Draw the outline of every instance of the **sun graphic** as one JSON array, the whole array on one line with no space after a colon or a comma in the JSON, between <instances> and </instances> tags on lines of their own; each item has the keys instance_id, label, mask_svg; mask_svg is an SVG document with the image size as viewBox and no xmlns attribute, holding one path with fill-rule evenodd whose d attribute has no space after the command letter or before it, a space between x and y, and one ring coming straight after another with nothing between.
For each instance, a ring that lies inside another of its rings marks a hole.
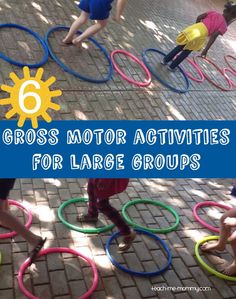
<instances>
[{"instance_id":1,"label":"sun graphic","mask_svg":"<svg viewBox=\"0 0 236 299\"><path fill-rule=\"evenodd\" d=\"M13 71L9 76L13 82L15 86L2 85L1 88L2 90L7 92L10 94L9 98L0 99L0 105L10 105L13 107L6 113L5 117L8 119L12 118L16 114L20 115L19 116L18 126L21 127L24 125L26 119L31 119L32 126L34 129L38 128L38 117L42 117L46 121L50 123L52 119L47 112L49 108L57 111L60 110L60 105L51 102L51 98L61 96L62 92L60 90L56 90L50 91L49 87L56 81L56 78L52 76L46 82L42 81L42 77L44 72L43 68L39 68L36 73L35 77L31 77L30 71L28 67L24 67L23 70L24 77L21 80Z\"/></svg>"}]
</instances>

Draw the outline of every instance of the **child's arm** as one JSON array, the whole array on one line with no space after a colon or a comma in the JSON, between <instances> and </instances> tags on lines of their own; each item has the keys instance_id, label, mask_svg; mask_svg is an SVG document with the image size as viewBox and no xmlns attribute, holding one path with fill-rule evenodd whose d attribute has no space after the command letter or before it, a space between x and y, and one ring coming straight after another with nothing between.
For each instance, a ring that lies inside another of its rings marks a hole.
<instances>
[{"instance_id":1,"label":"child's arm","mask_svg":"<svg viewBox=\"0 0 236 299\"><path fill-rule=\"evenodd\" d=\"M196 20L196 23L198 23L202 21L207 15L207 13L206 13L199 15Z\"/></svg>"},{"instance_id":2,"label":"child's arm","mask_svg":"<svg viewBox=\"0 0 236 299\"><path fill-rule=\"evenodd\" d=\"M204 50L202 51L201 56L204 57L207 55L208 51L211 47L219 35L221 35L221 32L217 31L218 32L213 33L210 38Z\"/></svg>"},{"instance_id":3,"label":"child's arm","mask_svg":"<svg viewBox=\"0 0 236 299\"><path fill-rule=\"evenodd\" d=\"M122 15L126 5L127 0L117 0L116 13L115 18L114 16L115 21L120 21L121 15Z\"/></svg>"}]
</instances>

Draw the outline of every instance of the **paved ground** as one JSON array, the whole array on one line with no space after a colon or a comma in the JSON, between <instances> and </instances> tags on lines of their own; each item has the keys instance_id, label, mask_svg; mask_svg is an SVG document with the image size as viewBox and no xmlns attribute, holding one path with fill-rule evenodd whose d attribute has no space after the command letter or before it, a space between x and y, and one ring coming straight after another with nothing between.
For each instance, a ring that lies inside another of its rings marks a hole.
<instances>
[{"instance_id":1,"label":"paved ground","mask_svg":"<svg viewBox=\"0 0 236 299\"><path fill-rule=\"evenodd\" d=\"M132 180L126 192L113 198L114 205L120 209L123 204L136 198L151 198L173 206L180 216L180 225L176 231L160 236L167 242L173 254L172 267L165 274L152 278L137 278L121 272L112 266L104 252L104 245L111 232L91 236L67 230L57 219L57 210L61 203L69 198L86 195L86 180L64 179L50 180L18 179L10 198L22 199L34 210L34 219L32 230L49 238L45 247L64 246L75 248L94 259L99 270L99 287L92 297L96 299L145 298L236 298L236 284L223 281L203 271L194 258L194 245L197 240L210 234L208 230L204 229L194 220L191 210L196 203L205 200L212 200L234 205L236 200L229 196L232 180L200 179L177 180L149 179ZM197 84L193 83L189 93L182 95L171 92L155 81L148 89L139 89L125 82L116 74L107 84L93 85L79 80L61 70L51 59L45 67L45 78L56 74L58 81L56 85L63 90L63 95L59 100L62 107L61 111L52 113L55 119L150 119L154 120L193 119L203 120L218 119L225 120L234 119L236 110L235 91L224 93L208 83ZM156 47L166 51L173 46L175 37L178 31L195 20L198 14L210 9L221 9L225 1L177 0L151 0L147 1L129 0L124 21L119 25L112 22L103 33L96 37L109 51L119 48L128 50L140 57L141 51L147 47ZM83 293L90 284L91 276L90 268L83 262L76 259L72 256L52 256L40 260L37 264L38 273L26 272L26 285L40 298L48 299L52 298L63 299L76 298ZM12 22L28 26L43 36L49 28L55 25L69 25L79 11L73 1L54 0L50 1L38 0L32 1L0 0L0 12L1 22ZM17 236L12 241L2 240L0 246L3 257L3 264L0 270L0 299L25 298L18 289L16 275L19 267L26 257L29 249L26 243ZM106 63L97 50L89 44L89 50L79 54L71 47L67 48L60 46L59 42L64 33L58 32L50 37L50 44L59 57L70 66L86 75L93 75L100 78L106 73ZM112 251L119 261L139 271L145 270L152 271L164 264L165 257L159 246L146 237L139 236L130 250L122 256L115 253L115 246L112 246ZM42 55L38 44L32 39L16 30L2 29L0 33L1 44L0 49L10 56L21 60L34 61ZM129 215L138 222L153 227L159 226L164 227L172 224L174 220L166 210L140 205L129 209ZM224 66L223 54L235 54L236 48L234 25L224 38L220 38L209 54L220 66ZM10 84L9 73L14 70L20 77L21 70L1 60L0 81ZM127 62L124 57L118 57L120 63L126 71L141 79L143 75L137 67ZM215 209L202 210L202 217L208 221L217 223L221 213ZM225 254L215 258L211 256L208 260L216 267L222 267L224 262L232 258L230 254ZM66 218L75 223L77 207L70 207L65 210ZM227 83L208 65L208 74L215 77L221 84ZM212 291L204 292L197 292L184 287L210 287ZM168 78L176 86L182 86L178 75ZM183 287L181 290L160 292L165 287ZM2 119L7 108L1 108L0 115ZM19 212L15 211L23 219L23 215ZM150 57L155 60L159 57Z\"/></svg>"}]
</instances>

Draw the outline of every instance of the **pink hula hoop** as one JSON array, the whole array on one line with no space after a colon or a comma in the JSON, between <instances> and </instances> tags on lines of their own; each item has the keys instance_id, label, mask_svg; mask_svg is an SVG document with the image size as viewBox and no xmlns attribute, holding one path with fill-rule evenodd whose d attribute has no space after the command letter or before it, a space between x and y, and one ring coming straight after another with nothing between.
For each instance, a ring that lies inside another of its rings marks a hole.
<instances>
[{"instance_id":1,"label":"pink hula hoop","mask_svg":"<svg viewBox=\"0 0 236 299\"><path fill-rule=\"evenodd\" d=\"M211 60L207 58L199 56L195 56L194 59L194 61L199 67L201 69L198 63L197 62L197 58L200 58L204 60L208 63L214 66L217 71L225 78L228 84L228 87L223 87L218 84L209 77L205 72L201 70L206 80L216 87L222 90L223 91L230 91L232 89L232 85L228 77L226 76L225 75L222 69L216 64Z\"/></svg>"},{"instance_id":2,"label":"pink hula hoop","mask_svg":"<svg viewBox=\"0 0 236 299\"><path fill-rule=\"evenodd\" d=\"M236 72L230 69L226 68L224 68L223 71L226 77L228 77L228 78L231 83L231 84L235 89L236 87L236 81L231 80L229 76L226 74L229 73L230 73L236 77Z\"/></svg>"},{"instance_id":3,"label":"pink hula hoop","mask_svg":"<svg viewBox=\"0 0 236 299\"><path fill-rule=\"evenodd\" d=\"M90 258L86 257L82 254L75 250L69 248L59 247L57 248L50 248L40 251L39 255L38 256L40 257L48 254L55 253L69 253L77 256L82 258L83 259L91 266L93 273L93 282L91 288L84 294L80 297L77 299L85 299L89 297L96 290L98 283L98 272L95 264ZM24 294L26 296L30 299L39 299L41 298L35 296L26 289L24 285L23 278L25 271L29 265L30 261L29 257L21 266L19 270L17 278L18 280L19 287Z\"/></svg>"},{"instance_id":4,"label":"pink hula hoop","mask_svg":"<svg viewBox=\"0 0 236 299\"><path fill-rule=\"evenodd\" d=\"M10 205L14 205L18 207L22 210L28 215L28 219L25 225L25 226L27 229L30 228L30 227L32 223L32 212L27 208L20 203L14 200L10 200L9 198L8 202ZM4 239L11 238L17 235L18 234L14 231L12 231L12 232L0 234L0 239Z\"/></svg>"},{"instance_id":5,"label":"pink hula hoop","mask_svg":"<svg viewBox=\"0 0 236 299\"><path fill-rule=\"evenodd\" d=\"M201 83L203 82L205 78L200 68L194 61L189 58L187 58L186 61L192 65L195 69L200 77L201 78L199 78L192 76L190 72L186 71L186 69L181 66L181 67L184 71L188 78L196 82Z\"/></svg>"},{"instance_id":6,"label":"pink hula hoop","mask_svg":"<svg viewBox=\"0 0 236 299\"><path fill-rule=\"evenodd\" d=\"M140 87L146 87L150 85L151 81L151 75L149 71L143 62L129 52L124 50L116 50L111 53L111 60L114 67L117 72L122 78L130 83ZM145 82L142 82L134 80L131 78L125 75L125 73L121 71L117 64L116 64L114 56L117 54L122 54L129 57L130 58L134 61L143 69L147 76Z\"/></svg>"},{"instance_id":7,"label":"pink hula hoop","mask_svg":"<svg viewBox=\"0 0 236 299\"><path fill-rule=\"evenodd\" d=\"M201 207L209 206L213 206L222 208L226 210L230 210L231 208L232 207L222 204L211 201L204 201L206 202L202 202L195 205L193 209L193 214L196 220L200 223L205 227L212 231L219 233L220 229L213 226L212 226L201 219L197 213L197 209Z\"/></svg>"},{"instance_id":8,"label":"pink hula hoop","mask_svg":"<svg viewBox=\"0 0 236 299\"><path fill-rule=\"evenodd\" d=\"M235 57L231 55L225 55L224 57L225 61L230 69L234 72L236 72L236 68L235 70L229 62L228 59L229 58L236 60L236 57Z\"/></svg>"},{"instance_id":9,"label":"pink hula hoop","mask_svg":"<svg viewBox=\"0 0 236 299\"><path fill-rule=\"evenodd\" d=\"M188 72L181 64L181 67L184 72L188 78L196 82L201 83L203 82L205 78L200 68L197 64L197 63L193 62L195 61L187 57L186 60L186 61L194 67L200 77L201 78L199 78L192 76L190 72ZM177 54L174 59L180 55L178 54Z\"/></svg>"}]
</instances>

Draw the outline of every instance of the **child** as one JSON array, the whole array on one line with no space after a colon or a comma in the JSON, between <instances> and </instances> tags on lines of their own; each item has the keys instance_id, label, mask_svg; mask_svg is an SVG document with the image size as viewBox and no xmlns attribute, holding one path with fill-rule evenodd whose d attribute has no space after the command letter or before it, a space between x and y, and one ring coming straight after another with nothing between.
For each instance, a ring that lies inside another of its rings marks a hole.
<instances>
[{"instance_id":1,"label":"child","mask_svg":"<svg viewBox=\"0 0 236 299\"><path fill-rule=\"evenodd\" d=\"M89 37L95 34L105 27L107 24L110 12L112 8L111 3L112 5L113 0L81 0L79 6L82 11L80 17L72 24L68 34L63 40L63 44L70 44L72 43L77 46L81 47L82 42ZM127 0L117 0L117 4L116 13L114 20L118 22L120 19L125 7ZM89 18L97 22L91 26L80 35L77 36L76 34L80 27L87 22Z\"/></svg>"},{"instance_id":2,"label":"child","mask_svg":"<svg viewBox=\"0 0 236 299\"><path fill-rule=\"evenodd\" d=\"M79 214L76 220L83 222L97 222L98 218L98 210L107 216L118 228L120 232L123 237L123 242L119 244L119 251L122 252L128 249L131 245L136 236L135 231L131 230L122 217L118 211L110 205L109 201L109 197L122 192L126 189L128 185L129 179L89 179L88 182L87 190L89 198L89 206L87 214Z\"/></svg>"},{"instance_id":3,"label":"child","mask_svg":"<svg viewBox=\"0 0 236 299\"><path fill-rule=\"evenodd\" d=\"M14 187L15 179L0 179L0 218L1 224L0 224L2 227L6 227L16 232L20 235L29 243L33 246L33 249L30 254L31 264L35 261L37 255L43 246L47 238L43 239L41 237L36 235L31 232L9 212L9 207L7 199L9 193L12 188Z\"/></svg>"},{"instance_id":4,"label":"child","mask_svg":"<svg viewBox=\"0 0 236 299\"><path fill-rule=\"evenodd\" d=\"M236 16L236 5L232 2L228 2L225 6L225 8L222 15L215 11L211 11L203 14L197 17L196 23L188 27L180 33L177 37L176 41L179 46L176 47L163 58L162 64L166 64L174 59L169 66L169 70L173 70L193 51L200 51L203 47L209 35L210 38L204 50L202 51L201 56L205 57L207 55L208 51L215 41L219 35L223 35L227 31L227 27L235 20ZM178 54L179 54L175 59L174 57Z\"/></svg>"},{"instance_id":5,"label":"child","mask_svg":"<svg viewBox=\"0 0 236 299\"><path fill-rule=\"evenodd\" d=\"M218 243L210 244L205 244L201 246L201 250L204 252L208 252L216 250L220 251L224 251L227 241L229 241L232 247L233 252L234 256L234 260L231 265L226 268L223 272L226 275L231 276L235 276L236 274L236 232L231 233L231 229L236 226L236 208L232 208L232 209L224 213L220 220L221 225L220 230L220 239L216 242Z\"/></svg>"}]
</instances>

